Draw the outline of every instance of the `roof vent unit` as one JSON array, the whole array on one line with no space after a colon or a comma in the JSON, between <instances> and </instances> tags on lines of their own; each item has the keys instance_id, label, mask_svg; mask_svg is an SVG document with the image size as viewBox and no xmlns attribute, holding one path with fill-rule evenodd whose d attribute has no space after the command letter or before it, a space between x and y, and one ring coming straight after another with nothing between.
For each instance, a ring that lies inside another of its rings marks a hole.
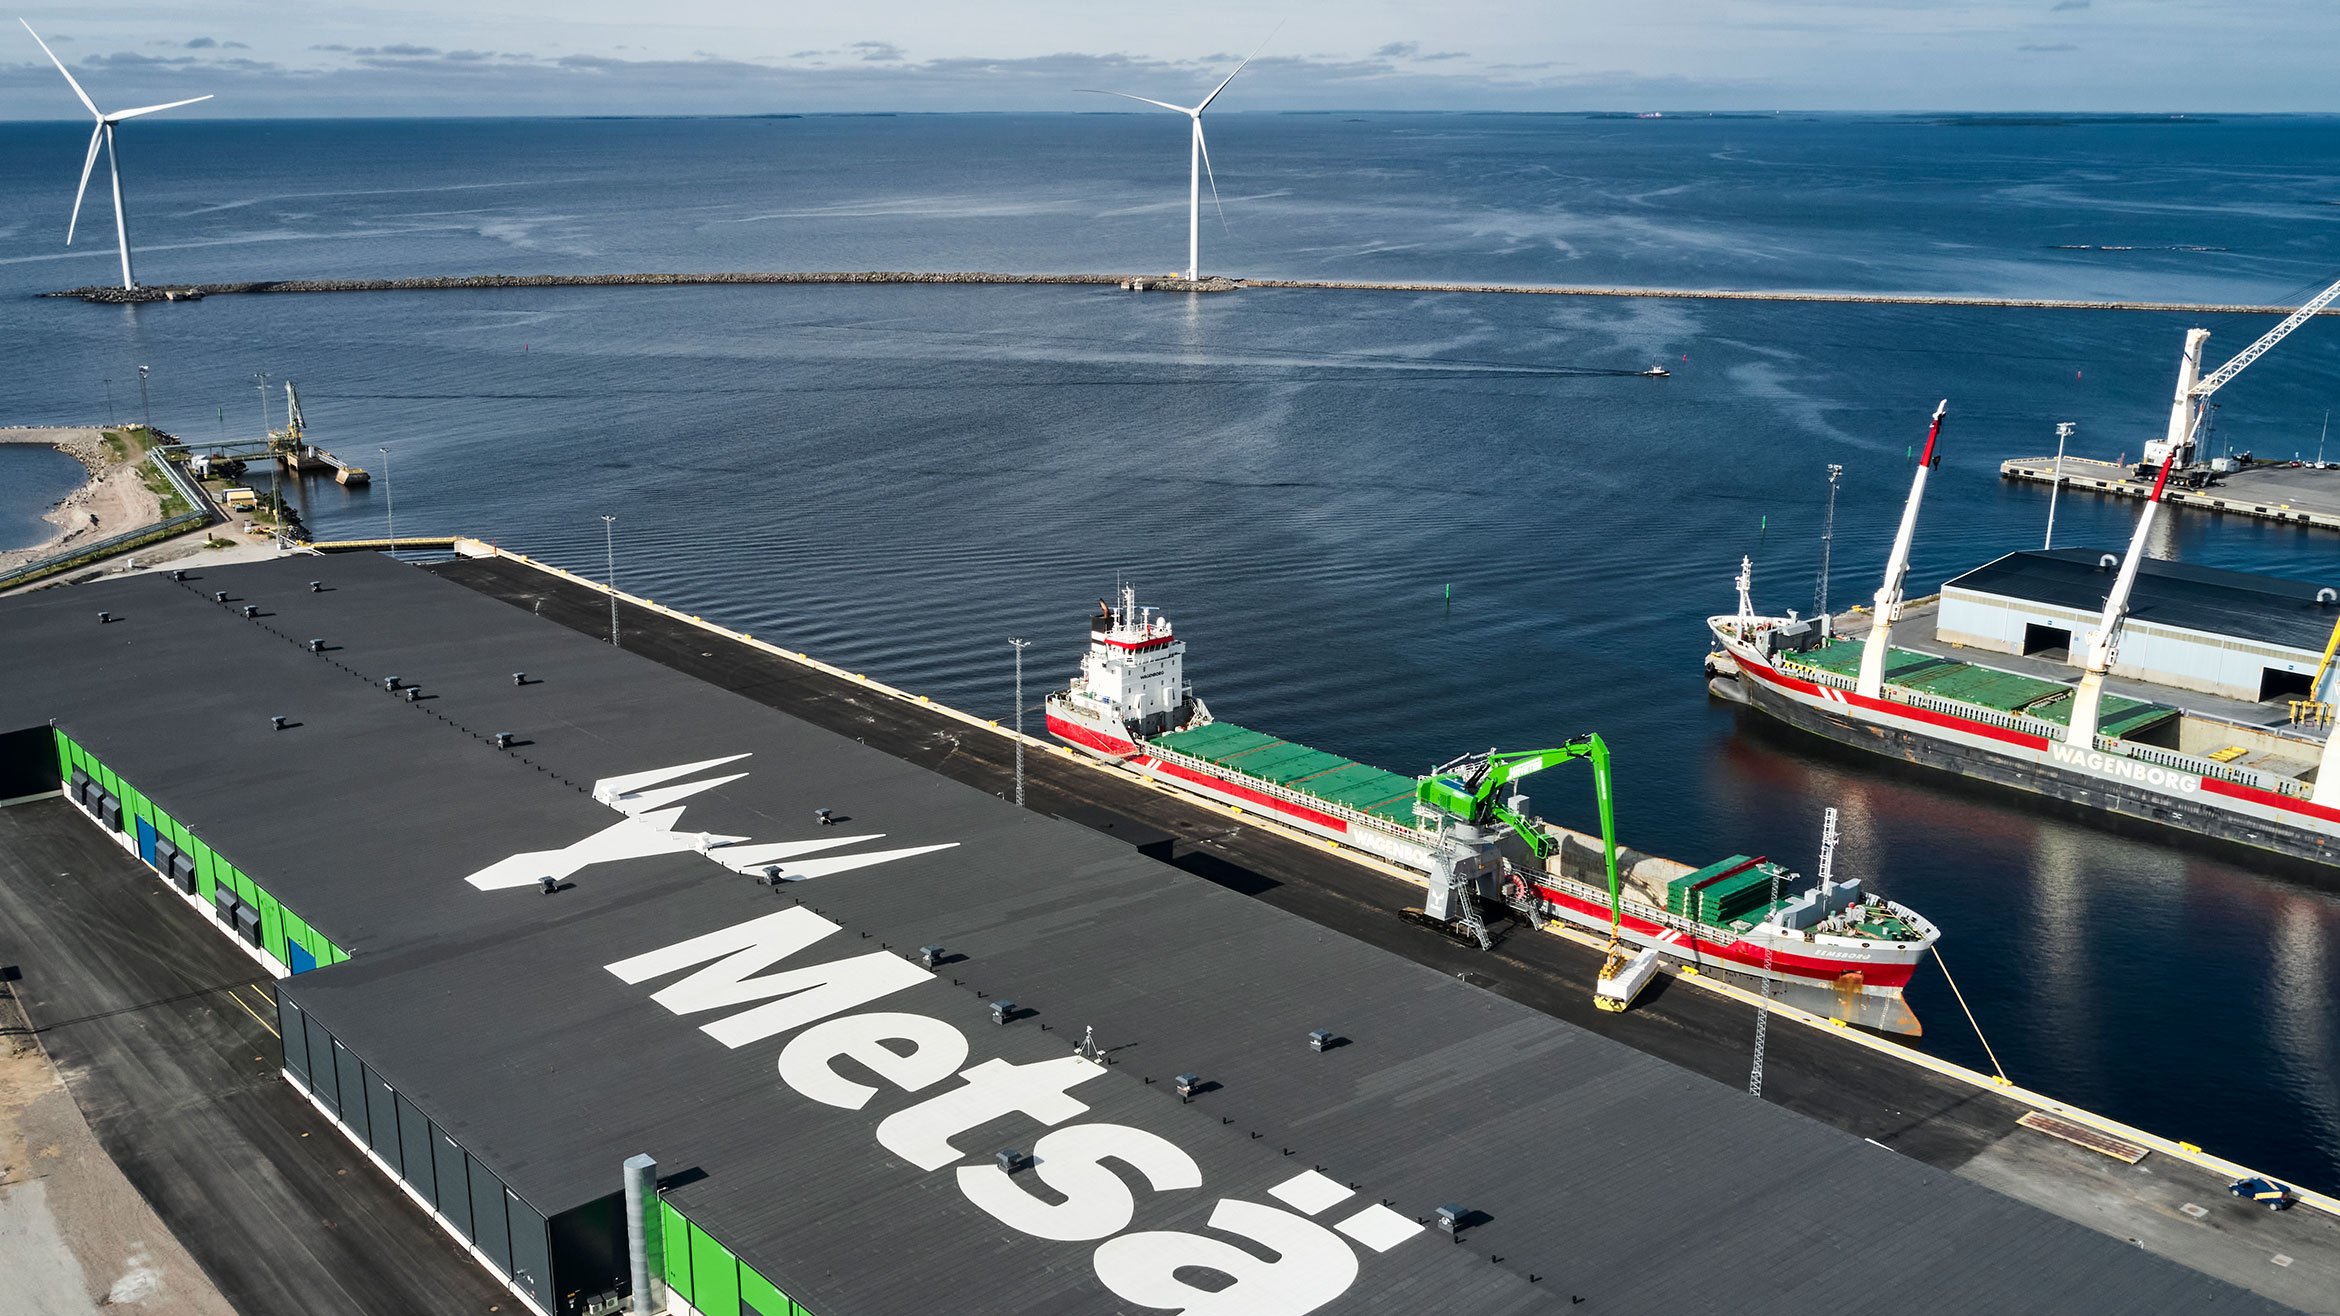
<instances>
[{"instance_id":1,"label":"roof vent unit","mask_svg":"<svg viewBox=\"0 0 2340 1316\"><path fill-rule=\"evenodd\" d=\"M1202 1080L1198 1074L1191 1072L1178 1074L1173 1081L1174 1089L1182 1103L1190 1102L1200 1089Z\"/></svg>"},{"instance_id":2,"label":"roof vent unit","mask_svg":"<svg viewBox=\"0 0 2340 1316\"><path fill-rule=\"evenodd\" d=\"M311 638L307 643L308 650L314 654L321 654L324 649L324 641L320 638Z\"/></svg>"},{"instance_id":3,"label":"roof vent unit","mask_svg":"<svg viewBox=\"0 0 2340 1316\"><path fill-rule=\"evenodd\" d=\"M307 583L309 588L312 593L322 592L324 587L322 582L318 580L313 580Z\"/></svg>"},{"instance_id":4,"label":"roof vent unit","mask_svg":"<svg viewBox=\"0 0 2340 1316\"><path fill-rule=\"evenodd\" d=\"M1004 1025L1010 1022L1016 1013L1017 1005L1013 1000L1000 999L991 1002L990 1009L995 1024Z\"/></svg>"},{"instance_id":5,"label":"roof vent unit","mask_svg":"<svg viewBox=\"0 0 2340 1316\"><path fill-rule=\"evenodd\" d=\"M524 687L527 683L527 677L525 672L515 672L511 674L514 687Z\"/></svg>"},{"instance_id":6,"label":"roof vent unit","mask_svg":"<svg viewBox=\"0 0 2340 1316\"><path fill-rule=\"evenodd\" d=\"M256 619L258 615L258 609L256 605L247 604L242 607L241 611L244 618L249 619Z\"/></svg>"},{"instance_id":7,"label":"roof vent unit","mask_svg":"<svg viewBox=\"0 0 2340 1316\"><path fill-rule=\"evenodd\" d=\"M228 600L228 594L224 591L215 591L213 596L216 603L225 604Z\"/></svg>"},{"instance_id":8,"label":"roof vent unit","mask_svg":"<svg viewBox=\"0 0 2340 1316\"><path fill-rule=\"evenodd\" d=\"M110 612L104 611L98 612L98 620L101 625L108 624L112 619Z\"/></svg>"},{"instance_id":9,"label":"roof vent unit","mask_svg":"<svg viewBox=\"0 0 2340 1316\"><path fill-rule=\"evenodd\" d=\"M538 879L541 894L549 896L559 889L559 879L550 875L542 875Z\"/></svg>"},{"instance_id":10,"label":"roof vent unit","mask_svg":"<svg viewBox=\"0 0 2340 1316\"><path fill-rule=\"evenodd\" d=\"M1307 1035L1309 1048L1314 1052L1323 1053L1333 1045L1334 1035L1328 1030L1318 1029L1312 1031Z\"/></svg>"},{"instance_id":11,"label":"roof vent unit","mask_svg":"<svg viewBox=\"0 0 2340 1316\"><path fill-rule=\"evenodd\" d=\"M919 962L925 969L934 970L940 962L944 953L944 948L940 945L928 945L920 947L918 953Z\"/></svg>"},{"instance_id":12,"label":"roof vent unit","mask_svg":"<svg viewBox=\"0 0 2340 1316\"><path fill-rule=\"evenodd\" d=\"M175 569L170 574L170 579L174 582L182 583L187 579L184 571Z\"/></svg>"},{"instance_id":13,"label":"roof vent unit","mask_svg":"<svg viewBox=\"0 0 2340 1316\"><path fill-rule=\"evenodd\" d=\"M394 675L383 677L383 686L386 691L394 693L400 688L401 683L400 678Z\"/></svg>"},{"instance_id":14,"label":"roof vent unit","mask_svg":"<svg viewBox=\"0 0 2340 1316\"><path fill-rule=\"evenodd\" d=\"M1436 1210L1438 1227L1443 1231L1455 1236L1458 1242L1463 1223L1469 1213L1466 1208L1458 1204L1440 1205Z\"/></svg>"},{"instance_id":15,"label":"roof vent unit","mask_svg":"<svg viewBox=\"0 0 2340 1316\"><path fill-rule=\"evenodd\" d=\"M271 716L272 730L279 731L286 729L287 722L287 718L282 715Z\"/></svg>"},{"instance_id":16,"label":"roof vent unit","mask_svg":"<svg viewBox=\"0 0 2340 1316\"><path fill-rule=\"evenodd\" d=\"M508 750L512 747L514 736L512 732L499 732L494 735L495 748Z\"/></svg>"},{"instance_id":17,"label":"roof vent unit","mask_svg":"<svg viewBox=\"0 0 2340 1316\"><path fill-rule=\"evenodd\" d=\"M2120 560L2117 555L2110 553L2105 553L2100 556L2096 568L2101 571L2112 571L2118 567Z\"/></svg>"},{"instance_id":18,"label":"roof vent unit","mask_svg":"<svg viewBox=\"0 0 2340 1316\"><path fill-rule=\"evenodd\" d=\"M419 701L419 687L413 686L407 686L404 691L404 695L407 701L411 703Z\"/></svg>"},{"instance_id":19,"label":"roof vent unit","mask_svg":"<svg viewBox=\"0 0 2340 1316\"><path fill-rule=\"evenodd\" d=\"M996 1165L1004 1173L1013 1175L1025 1162L1024 1154L1018 1149L1009 1148L999 1150L995 1156Z\"/></svg>"}]
</instances>

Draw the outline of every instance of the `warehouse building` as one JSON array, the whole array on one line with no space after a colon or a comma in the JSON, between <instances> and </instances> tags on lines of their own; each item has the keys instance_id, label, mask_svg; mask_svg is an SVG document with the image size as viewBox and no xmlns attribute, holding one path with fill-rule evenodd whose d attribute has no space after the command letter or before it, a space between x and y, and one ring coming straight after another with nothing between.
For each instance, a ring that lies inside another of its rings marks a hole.
<instances>
[{"instance_id":1,"label":"warehouse building","mask_svg":"<svg viewBox=\"0 0 2340 1316\"><path fill-rule=\"evenodd\" d=\"M284 1074L424 1210L543 1316L618 1310L627 1295L708 1316L1190 1312L1202 1316L1599 1310L1784 1314L1891 1304L1901 1312L2272 1311L2248 1293L1185 874L1088 829L1036 814L406 566L363 555L114 580L0 603L0 780L43 778L281 979ZM651 1158L637 1282L626 1165Z\"/></svg>"},{"instance_id":2,"label":"warehouse building","mask_svg":"<svg viewBox=\"0 0 2340 1316\"><path fill-rule=\"evenodd\" d=\"M2250 702L2305 698L2340 615L2340 591L2319 583L2148 558L2141 564L2122 632L2113 675ZM2006 654L2039 656L2081 666L2119 567L2118 555L2097 548L2014 552L1951 579L1942 589L1936 636L1949 643Z\"/></svg>"}]
</instances>

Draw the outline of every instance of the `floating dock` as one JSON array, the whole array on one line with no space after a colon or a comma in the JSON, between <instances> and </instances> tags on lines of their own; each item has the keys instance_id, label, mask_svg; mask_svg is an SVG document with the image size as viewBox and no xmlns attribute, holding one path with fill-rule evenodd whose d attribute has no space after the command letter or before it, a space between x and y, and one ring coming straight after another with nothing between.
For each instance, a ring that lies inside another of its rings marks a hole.
<instances>
[{"instance_id":1,"label":"floating dock","mask_svg":"<svg viewBox=\"0 0 2340 1316\"><path fill-rule=\"evenodd\" d=\"M2322 529L2340 529L2340 466L2322 470L2309 466L2265 465L2214 477L2215 483L2203 489L2187 490L2172 486L2164 492L2164 503ZM2154 477L2136 475L2133 468L2112 462L2066 456L2059 465L2053 456L2009 459L2000 465L2003 478L2142 500L2151 495Z\"/></svg>"}]
</instances>

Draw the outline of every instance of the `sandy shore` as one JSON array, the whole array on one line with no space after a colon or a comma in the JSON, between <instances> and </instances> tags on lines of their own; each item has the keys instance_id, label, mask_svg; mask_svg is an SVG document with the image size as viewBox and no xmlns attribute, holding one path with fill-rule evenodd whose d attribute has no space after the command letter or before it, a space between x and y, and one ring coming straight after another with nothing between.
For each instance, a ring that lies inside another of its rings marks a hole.
<instances>
[{"instance_id":1,"label":"sandy shore","mask_svg":"<svg viewBox=\"0 0 2340 1316\"><path fill-rule=\"evenodd\" d=\"M79 459L91 478L44 516L58 529L46 544L0 553L0 571L160 520L160 499L141 482L138 468L144 461L133 440L124 442L132 450L129 461L118 461L105 443L101 429L91 428L33 428L0 430L0 442L46 444Z\"/></svg>"},{"instance_id":2,"label":"sandy shore","mask_svg":"<svg viewBox=\"0 0 2340 1316\"><path fill-rule=\"evenodd\" d=\"M0 1277L6 1277L7 1311L35 1316L99 1316L106 1312L152 1312L186 1316L233 1316L230 1307L101 1148L44 1054L28 1036L0 1033ZM23 1020L13 1001L0 998L0 1027L19 1029Z\"/></svg>"}]
</instances>

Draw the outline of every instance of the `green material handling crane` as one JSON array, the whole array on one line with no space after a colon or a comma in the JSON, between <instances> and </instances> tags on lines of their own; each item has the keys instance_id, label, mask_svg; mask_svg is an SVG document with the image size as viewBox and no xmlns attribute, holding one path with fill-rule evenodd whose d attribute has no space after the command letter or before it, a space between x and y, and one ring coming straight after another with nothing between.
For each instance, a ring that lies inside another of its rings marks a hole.
<instances>
[{"instance_id":1,"label":"green material handling crane","mask_svg":"<svg viewBox=\"0 0 2340 1316\"><path fill-rule=\"evenodd\" d=\"M1594 773L1614 933L1621 914L1621 893L1613 818L1613 801L1609 751L1599 735L1587 732L1558 748L1506 754L1490 751L1457 759L1418 781L1417 804L1483 829L1503 825L1517 834L1539 861L1550 858L1559 848L1559 840L1500 803L1509 786L1523 777L1574 759L1589 759Z\"/></svg>"}]
</instances>

